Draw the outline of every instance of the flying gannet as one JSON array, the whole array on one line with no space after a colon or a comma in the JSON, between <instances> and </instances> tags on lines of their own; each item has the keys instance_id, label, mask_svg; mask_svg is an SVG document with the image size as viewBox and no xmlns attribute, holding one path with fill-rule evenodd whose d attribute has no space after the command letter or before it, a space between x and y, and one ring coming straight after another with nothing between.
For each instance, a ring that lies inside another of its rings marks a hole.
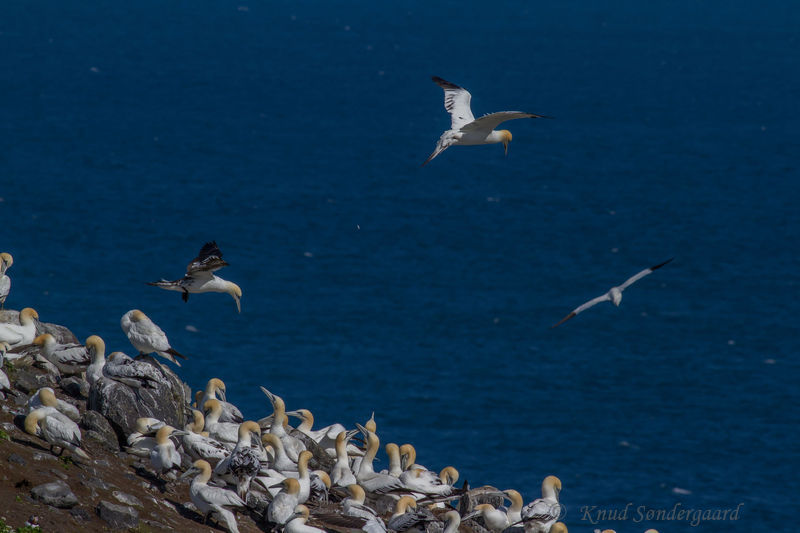
<instances>
[{"instance_id":1,"label":"flying gannet","mask_svg":"<svg viewBox=\"0 0 800 533\"><path fill-rule=\"evenodd\" d=\"M13 257L8 252L0 253L0 309L4 309L4 304L6 299L10 292L11 284L11 280L6 274L7 269L13 264Z\"/></svg>"},{"instance_id":2,"label":"flying gannet","mask_svg":"<svg viewBox=\"0 0 800 533\"><path fill-rule=\"evenodd\" d=\"M235 301L238 311L241 312L240 300L242 296L242 292L239 286L234 283L216 276L213 272L229 265L222 258L222 253L214 240L205 244L201 249L197 257L190 262L183 278L171 281L163 279L156 282L151 282L147 285L157 286L166 290L181 291L184 302L188 302L189 294L194 293L217 292L230 294Z\"/></svg>"},{"instance_id":3,"label":"flying gannet","mask_svg":"<svg viewBox=\"0 0 800 533\"><path fill-rule=\"evenodd\" d=\"M171 361L177 365L181 366L174 356L187 359L187 357L174 350L171 346L166 335L161 328L157 326L154 322L141 311L136 308L124 314L121 319L121 327L129 339L132 345L139 351L140 355L148 354L153 352Z\"/></svg>"},{"instance_id":4,"label":"flying gannet","mask_svg":"<svg viewBox=\"0 0 800 533\"><path fill-rule=\"evenodd\" d=\"M34 319L39 320L39 315L33 308L24 308L18 315L19 325L15 324L7 323L0 324L0 341L5 342L12 348L31 344L36 336L36 324ZM7 357L11 359L11 353Z\"/></svg>"},{"instance_id":5,"label":"flying gannet","mask_svg":"<svg viewBox=\"0 0 800 533\"><path fill-rule=\"evenodd\" d=\"M547 116L517 111L505 111L488 114L475 120L470 107L471 95L466 89L435 76L431 79L444 90L444 107L451 116L451 129L444 132L440 138L434 151L423 164L423 166L449 147L456 145L477 145L503 143L506 155L512 136L508 130L493 130L501 123L508 120L527 118L552 118Z\"/></svg>"},{"instance_id":6,"label":"flying gannet","mask_svg":"<svg viewBox=\"0 0 800 533\"><path fill-rule=\"evenodd\" d=\"M554 328L565 322L585 310L590 308L599 303L606 301L611 301L615 306L619 306L622 298L622 292L628 287L637 281L672 261L672 257L670 259L659 264L643 270L635 275L631 277L619 286L613 287L606 293L587 302L579 306L550 328Z\"/></svg>"}]
</instances>

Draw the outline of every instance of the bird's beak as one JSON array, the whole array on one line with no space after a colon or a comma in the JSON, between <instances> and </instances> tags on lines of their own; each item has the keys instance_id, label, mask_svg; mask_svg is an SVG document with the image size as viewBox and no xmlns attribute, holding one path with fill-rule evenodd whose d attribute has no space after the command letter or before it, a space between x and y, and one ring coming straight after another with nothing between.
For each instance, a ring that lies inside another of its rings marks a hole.
<instances>
[{"instance_id":1,"label":"bird's beak","mask_svg":"<svg viewBox=\"0 0 800 533\"><path fill-rule=\"evenodd\" d=\"M285 414L289 416L291 416L302 419L303 418L301 414L297 411L286 411Z\"/></svg>"},{"instance_id":2,"label":"bird's beak","mask_svg":"<svg viewBox=\"0 0 800 533\"><path fill-rule=\"evenodd\" d=\"M221 400L224 402L226 401L226 395L225 390L221 389L218 389L218 392Z\"/></svg>"},{"instance_id":3,"label":"bird's beak","mask_svg":"<svg viewBox=\"0 0 800 533\"><path fill-rule=\"evenodd\" d=\"M240 300L241 299L237 298L235 300L238 312L241 313L241 309Z\"/></svg>"},{"instance_id":4,"label":"bird's beak","mask_svg":"<svg viewBox=\"0 0 800 533\"><path fill-rule=\"evenodd\" d=\"M260 387L262 391L268 398L272 403L274 400L274 396L272 393L262 386L263 387Z\"/></svg>"},{"instance_id":5,"label":"bird's beak","mask_svg":"<svg viewBox=\"0 0 800 533\"><path fill-rule=\"evenodd\" d=\"M508 143L507 141L503 143L504 147L504 152L505 156L507 156L508 150Z\"/></svg>"},{"instance_id":6,"label":"bird's beak","mask_svg":"<svg viewBox=\"0 0 800 533\"><path fill-rule=\"evenodd\" d=\"M189 469L180 476L180 479L184 479L197 472L198 472L198 469L193 467Z\"/></svg>"}]
</instances>

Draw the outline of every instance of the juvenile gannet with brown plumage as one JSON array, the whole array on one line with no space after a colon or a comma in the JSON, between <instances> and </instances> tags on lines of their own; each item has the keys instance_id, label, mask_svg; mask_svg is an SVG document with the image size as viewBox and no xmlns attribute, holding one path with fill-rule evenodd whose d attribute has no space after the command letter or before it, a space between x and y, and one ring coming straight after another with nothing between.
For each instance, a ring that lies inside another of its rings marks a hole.
<instances>
[{"instance_id":1,"label":"juvenile gannet with brown plumage","mask_svg":"<svg viewBox=\"0 0 800 533\"><path fill-rule=\"evenodd\" d=\"M190 262L183 278L171 281L164 279L154 282L149 282L148 285L157 286L163 289L182 292L183 302L188 302L189 294L210 292L227 293L234 299L238 311L242 312L240 302L242 295L240 287L234 283L216 276L213 272L229 265L222 258L222 254L215 242L213 241L205 244L201 249L197 257Z\"/></svg>"},{"instance_id":2,"label":"juvenile gannet with brown plumage","mask_svg":"<svg viewBox=\"0 0 800 533\"><path fill-rule=\"evenodd\" d=\"M7 343L10 348L14 348L31 344L36 336L36 325L35 320L40 319L38 314L33 308L24 308L19 314L18 318L19 324L4 323L0 324L0 341ZM9 354L5 357L9 359L14 359L20 356Z\"/></svg>"},{"instance_id":3,"label":"juvenile gannet with brown plumage","mask_svg":"<svg viewBox=\"0 0 800 533\"><path fill-rule=\"evenodd\" d=\"M151 464L157 474L160 475L168 472L174 468L179 468L181 463L181 456L170 437L173 436L180 436L186 433L185 431L179 431L169 425L165 425L157 431L155 439L156 444L151 452L150 457Z\"/></svg>"},{"instance_id":4,"label":"juvenile gannet with brown plumage","mask_svg":"<svg viewBox=\"0 0 800 533\"><path fill-rule=\"evenodd\" d=\"M285 452L292 461L296 462L301 451L305 450L305 445L298 439L288 434L284 426L287 419L285 404L282 398L271 392L262 386L261 390L269 399L273 408L273 416L269 431L270 433L279 437L283 444Z\"/></svg>"},{"instance_id":5,"label":"juvenile gannet with brown plumage","mask_svg":"<svg viewBox=\"0 0 800 533\"><path fill-rule=\"evenodd\" d=\"M6 271L13 263L13 257L8 252L0 253L0 310L4 309L4 304L10 292L11 286L11 279L7 276Z\"/></svg>"},{"instance_id":6,"label":"juvenile gannet with brown plumage","mask_svg":"<svg viewBox=\"0 0 800 533\"><path fill-rule=\"evenodd\" d=\"M33 342L34 345L42 346L42 352L45 358L54 364L67 365L88 365L91 361L89 353L87 349L84 345L74 343L64 344L58 343L52 334L46 333L36 337Z\"/></svg>"},{"instance_id":7,"label":"juvenile gannet with brown plumage","mask_svg":"<svg viewBox=\"0 0 800 533\"><path fill-rule=\"evenodd\" d=\"M672 261L674 259L671 258L666 261L643 270L628 279L620 285L612 288L606 293L589 301L586 302L575 309L550 328L554 328L574 317L581 312L590 308L599 303L606 301L610 301L617 307L621 304L622 292L628 287L640 279L648 275Z\"/></svg>"},{"instance_id":8,"label":"juvenile gannet with brown plumage","mask_svg":"<svg viewBox=\"0 0 800 533\"><path fill-rule=\"evenodd\" d=\"M203 406L208 399L219 399L222 407L222 413L219 419L220 422L231 422L240 423L244 421L243 415L239 409L234 405L226 401L226 388L225 384L221 379L215 378L211 378L208 382L206 387L199 401L198 406Z\"/></svg>"},{"instance_id":9,"label":"juvenile gannet with brown plumage","mask_svg":"<svg viewBox=\"0 0 800 533\"><path fill-rule=\"evenodd\" d=\"M500 124L508 120L527 118L552 118L547 116L517 111L505 111L488 114L475 120L470 105L471 95L466 89L433 75L432 80L444 90L444 102L445 108L451 117L451 129L444 132L440 138L434 151L423 164L423 166L449 147L457 145L477 145L503 143L506 156L508 149L508 144L512 139L511 133L507 130L493 130Z\"/></svg>"},{"instance_id":10,"label":"juvenile gannet with brown plumage","mask_svg":"<svg viewBox=\"0 0 800 533\"><path fill-rule=\"evenodd\" d=\"M356 473L357 482L368 492L375 493L384 493L403 486L399 478L392 476L388 474L376 473L373 467L373 463L380 445L380 441L376 434L368 430L363 426L357 424L358 428L366 438L366 451Z\"/></svg>"},{"instance_id":11,"label":"juvenile gannet with brown plumage","mask_svg":"<svg viewBox=\"0 0 800 533\"><path fill-rule=\"evenodd\" d=\"M521 516L527 533L548 533L549 529L556 521L560 517L561 511L559 500L559 496L562 486L560 479L553 475L549 475L543 480L542 487L542 498L539 498L527 504L521 511Z\"/></svg>"},{"instance_id":12,"label":"juvenile gannet with brown plumage","mask_svg":"<svg viewBox=\"0 0 800 533\"><path fill-rule=\"evenodd\" d=\"M181 366L175 358L176 356L187 360L187 356L181 354L172 348L166 335L161 328L157 326L154 322L141 311L137 309L133 309L123 315L120 322L122 329L129 339L132 345L138 350L140 355L154 353L171 361L177 365Z\"/></svg>"},{"instance_id":13,"label":"juvenile gannet with brown plumage","mask_svg":"<svg viewBox=\"0 0 800 533\"><path fill-rule=\"evenodd\" d=\"M245 503L235 492L222 488L207 485L212 473L210 464L204 460L196 460L190 469L180 477L184 478L194 473L199 472L192 482L190 488L190 496L193 503L207 520L208 515L213 513L229 532L238 533L238 528L235 517L226 507L245 507Z\"/></svg>"},{"instance_id":14,"label":"juvenile gannet with brown plumage","mask_svg":"<svg viewBox=\"0 0 800 533\"><path fill-rule=\"evenodd\" d=\"M24 422L24 428L27 433L41 437L50 444L51 451L54 446L61 448L61 453L67 449L84 459L89 461L89 456L79 448L81 444L81 434L78 425L52 407L43 407L34 410L27 415Z\"/></svg>"},{"instance_id":15,"label":"juvenile gannet with brown plumage","mask_svg":"<svg viewBox=\"0 0 800 533\"><path fill-rule=\"evenodd\" d=\"M51 407L55 409L77 423L80 419L80 413L77 407L63 400L57 398L53 389L49 387L44 387L39 389L28 399L27 406L29 412L42 407Z\"/></svg>"},{"instance_id":16,"label":"juvenile gannet with brown plumage","mask_svg":"<svg viewBox=\"0 0 800 533\"><path fill-rule=\"evenodd\" d=\"M261 467L259 454L251 446L251 437L253 433L261 437L261 429L255 421L246 421L241 423L238 429L238 440L235 447L228 457L220 461L214 469L214 473L220 476L230 474L236 479L237 493L245 502L252 478L258 474Z\"/></svg>"}]
</instances>

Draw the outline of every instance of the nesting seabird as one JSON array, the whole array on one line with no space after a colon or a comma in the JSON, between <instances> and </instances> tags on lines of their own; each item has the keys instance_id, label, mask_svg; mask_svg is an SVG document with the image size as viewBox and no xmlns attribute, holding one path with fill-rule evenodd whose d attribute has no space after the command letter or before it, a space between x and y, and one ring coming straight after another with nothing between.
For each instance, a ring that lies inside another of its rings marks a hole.
<instances>
[{"instance_id":1,"label":"nesting seabird","mask_svg":"<svg viewBox=\"0 0 800 533\"><path fill-rule=\"evenodd\" d=\"M444 107L451 116L451 129L444 132L440 138L434 151L423 164L423 166L449 147L457 145L477 145L502 143L507 156L508 144L512 139L511 133L507 130L493 130L500 124L508 120L527 118L551 118L546 116L518 111L505 111L488 114L475 120L470 106L471 94L465 89L434 75L431 79L444 90Z\"/></svg>"},{"instance_id":2,"label":"nesting seabird","mask_svg":"<svg viewBox=\"0 0 800 533\"><path fill-rule=\"evenodd\" d=\"M4 304L6 299L10 292L11 286L11 279L6 274L7 269L13 264L13 257L8 252L0 253L0 309L4 309Z\"/></svg>"},{"instance_id":3,"label":"nesting seabird","mask_svg":"<svg viewBox=\"0 0 800 533\"><path fill-rule=\"evenodd\" d=\"M571 312L557 323L551 327L554 328L565 322L585 310L590 308L599 303L607 301L611 301L615 306L619 306L622 298L622 292L628 287L640 279L650 274L673 260L671 257L670 259L659 264L643 270L630 278L619 286L613 287L606 293L587 302L581 305Z\"/></svg>"},{"instance_id":4,"label":"nesting seabird","mask_svg":"<svg viewBox=\"0 0 800 533\"><path fill-rule=\"evenodd\" d=\"M181 456L170 437L171 435L178 436L185 434L187 432L175 430L172 426L165 425L157 431L155 439L156 443L150 455L151 464L157 474L161 475L168 472L174 468L179 468L181 463Z\"/></svg>"},{"instance_id":5,"label":"nesting seabird","mask_svg":"<svg viewBox=\"0 0 800 533\"><path fill-rule=\"evenodd\" d=\"M0 342L5 342L11 348L28 345L31 344L36 336L36 324L34 320L39 320L39 315L33 308L24 308L18 315L19 325L15 324L7 323L0 324Z\"/></svg>"},{"instance_id":6,"label":"nesting seabird","mask_svg":"<svg viewBox=\"0 0 800 533\"><path fill-rule=\"evenodd\" d=\"M182 299L187 303L190 293L199 293L212 292L227 293L231 295L235 301L238 311L241 311L240 301L242 294L240 287L234 283L216 276L213 272L229 265L222 258L222 253L214 240L205 244L201 249L197 257L190 262L183 278L171 281L163 279L159 281L147 283L150 285L157 286L163 289L182 292Z\"/></svg>"},{"instance_id":7,"label":"nesting seabird","mask_svg":"<svg viewBox=\"0 0 800 533\"><path fill-rule=\"evenodd\" d=\"M44 387L37 390L28 400L27 404L29 412L42 407L50 407L55 409L77 423L80 419L80 413L77 407L67 402L57 398L53 389L49 387Z\"/></svg>"},{"instance_id":8,"label":"nesting seabird","mask_svg":"<svg viewBox=\"0 0 800 533\"><path fill-rule=\"evenodd\" d=\"M526 532L533 533L548 533L551 527L561 515L561 507L559 501L559 496L562 486L560 479L553 475L549 475L542 481L542 498L535 499L524 507L521 512L521 517L524 524Z\"/></svg>"},{"instance_id":9,"label":"nesting seabird","mask_svg":"<svg viewBox=\"0 0 800 533\"><path fill-rule=\"evenodd\" d=\"M357 484L354 483L347 486L350 495L342 502L342 508L345 515L355 517L363 518L367 521L362 528L366 533L386 533L386 526L375 510L365 504L365 499L366 495L364 489Z\"/></svg>"},{"instance_id":10,"label":"nesting seabird","mask_svg":"<svg viewBox=\"0 0 800 533\"><path fill-rule=\"evenodd\" d=\"M165 380L159 369L152 365L145 362L136 361L125 354L121 352L112 352L102 368L102 373L104 377L123 383L134 388L144 387L149 388L155 388L160 384L165 383Z\"/></svg>"},{"instance_id":11,"label":"nesting seabird","mask_svg":"<svg viewBox=\"0 0 800 533\"><path fill-rule=\"evenodd\" d=\"M171 361L177 365L181 366L174 356L186 359L188 358L172 348L165 333L148 317L141 311L137 309L133 309L122 316L121 321L121 327L129 339L132 345L139 351L140 355L148 354L153 352Z\"/></svg>"},{"instance_id":12,"label":"nesting seabird","mask_svg":"<svg viewBox=\"0 0 800 533\"><path fill-rule=\"evenodd\" d=\"M279 437L287 454L291 460L296 462L301 451L305 450L305 446L302 441L288 434L284 426L286 419L286 412L285 403L283 399L262 386L260 390L267 396L271 403L273 408L273 417L269 432Z\"/></svg>"},{"instance_id":13,"label":"nesting seabird","mask_svg":"<svg viewBox=\"0 0 800 533\"><path fill-rule=\"evenodd\" d=\"M465 520L480 516L481 516L486 527L491 533L500 533L510 526L509 518L506 512L496 508L490 504L485 503L477 505L471 513L464 516Z\"/></svg>"},{"instance_id":14,"label":"nesting seabird","mask_svg":"<svg viewBox=\"0 0 800 533\"><path fill-rule=\"evenodd\" d=\"M282 481L283 488L279 493L275 495L267 510L267 517L270 522L283 526L293 517L295 509L298 504L298 496L300 489L300 485L297 479L291 478L287 478Z\"/></svg>"},{"instance_id":15,"label":"nesting seabird","mask_svg":"<svg viewBox=\"0 0 800 533\"><path fill-rule=\"evenodd\" d=\"M285 533L325 533L325 530L310 526L305 525L309 517L309 509L304 505L300 504L296 506L293 514L286 523L284 530Z\"/></svg>"},{"instance_id":16,"label":"nesting seabird","mask_svg":"<svg viewBox=\"0 0 800 533\"><path fill-rule=\"evenodd\" d=\"M399 478L392 476L388 474L376 473L373 467L373 463L380 445L380 441L376 434L357 424L358 428L366 438L366 445L367 449L356 473L357 482L368 492L373 493L384 493L396 489L401 489L403 485Z\"/></svg>"},{"instance_id":17,"label":"nesting seabird","mask_svg":"<svg viewBox=\"0 0 800 533\"><path fill-rule=\"evenodd\" d=\"M197 410L193 410L193 422L186 426L187 433L183 437L183 450L194 460L203 459L209 461L219 461L223 460L230 454L230 450L221 443L214 439L208 436L208 432L203 432L204 426L204 418L202 413Z\"/></svg>"},{"instance_id":18,"label":"nesting seabird","mask_svg":"<svg viewBox=\"0 0 800 533\"><path fill-rule=\"evenodd\" d=\"M50 444L51 451L54 446L61 448L61 454L66 448L83 459L89 460L89 456L79 448L81 441L81 433L77 424L53 408L49 407L43 407L34 410L27 415L24 422L25 431L30 434L41 437Z\"/></svg>"},{"instance_id":19,"label":"nesting seabird","mask_svg":"<svg viewBox=\"0 0 800 533\"><path fill-rule=\"evenodd\" d=\"M253 421L245 421L240 424L238 431L238 442L229 456L220 461L214 469L214 473L218 475L230 474L236 479L237 493L245 502L249 489L251 480L258 474L261 467L259 454L251 446L251 433L256 433L260 439L261 430L259 425Z\"/></svg>"},{"instance_id":20,"label":"nesting seabird","mask_svg":"<svg viewBox=\"0 0 800 533\"><path fill-rule=\"evenodd\" d=\"M230 422L241 423L244 419L240 410L234 405L226 401L226 385L221 379L213 378L208 381L205 390L200 395L200 399L197 405L199 408L204 405L207 400L212 399L219 399L222 407L222 413L219 419L220 422Z\"/></svg>"},{"instance_id":21,"label":"nesting seabird","mask_svg":"<svg viewBox=\"0 0 800 533\"><path fill-rule=\"evenodd\" d=\"M46 333L36 337L33 342L34 345L42 346L42 352L45 358L52 363L58 365L88 365L91 360L88 349L83 345L74 343L64 344L58 343L52 334Z\"/></svg>"},{"instance_id":22,"label":"nesting seabird","mask_svg":"<svg viewBox=\"0 0 800 533\"><path fill-rule=\"evenodd\" d=\"M399 532L413 531L415 530L422 531L426 531L426 524L433 520L433 515L416 511L416 501L411 496L402 496L396 503L395 510L393 514L387 522L387 529Z\"/></svg>"},{"instance_id":23,"label":"nesting seabird","mask_svg":"<svg viewBox=\"0 0 800 533\"><path fill-rule=\"evenodd\" d=\"M211 466L206 460L196 460L190 469L180 477L184 478L194 473L199 472L192 482L190 488L190 496L193 503L203 515L206 520L211 513L215 516L230 533L238 533L238 528L234 514L225 507L246 507L245 502L233 491L218 487L209 486L208 482L211 478Z\"/></svg>"}]
</instances>

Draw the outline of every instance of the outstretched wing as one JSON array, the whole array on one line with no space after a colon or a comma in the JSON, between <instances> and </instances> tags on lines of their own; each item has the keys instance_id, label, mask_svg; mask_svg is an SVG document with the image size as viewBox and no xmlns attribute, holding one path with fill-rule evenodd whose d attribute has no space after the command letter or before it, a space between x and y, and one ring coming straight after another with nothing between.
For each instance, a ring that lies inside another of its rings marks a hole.
<instances>
[{"instance_id":1,"label":"outstretched wing","mask_svg":"<svg viewBox=\"0 0 800 533\"><path fill-rule=\"evenodd\" d=\"M493 130L500 124L505 121L517 119L530 118L553 118L547 116L517 111L502 111L485 115L464 125L459 129L463 132L480 131L486 131L487 134Z\"/></svg>"},{"instance_id":2,"label":"outstretched wing","mask_svg":"<svg viewBox=\"0 0 800 533\"><path fill-rule=\"evenodd\" d=\"M638 273L627 280L623 284L618 287L620 291L624 291L628 287L640 279L650 274L654 271L660 268L673 260L673 258L671 258L664 262L654 266L646 269Z\"/></svg>"},{"instance_id":3,"label":"outstretched wing","mask_svg":"<svg viewBox=\"0 0 800 533\"><path fill-rule=\"evenodd\" d=\"M212 272L228 265L226 261L222 260L222 253L214 240L205 244L201 249L198 255L187 267L186 275L191 275L200 272Z\"/></svg>"},{"instance_id":4,"label":"outstretched wing","mask_svg":"<svg viewBox=\"0 0 800 533\"><path fill-rule=\"evenodd\" d=\"M554 328L572 318L581 312L597 304L611 299L610 295L606 293L587 302L578 307L557 323L550 327Z\"/></svg>"},{"instance_id":5,"label":"outstretched wing","mask_svg":"<svg viewBox=\"0 0 800 533\"><path fill-rule=\"evenodd\" d=\"M464 125L473 121L474 117L470 107L471 95L467 90L457 85L436 76L432 76L432 80L444 90L444 107L451 116L451 129L458 130Z\"/></svg>"}]
</instances>

